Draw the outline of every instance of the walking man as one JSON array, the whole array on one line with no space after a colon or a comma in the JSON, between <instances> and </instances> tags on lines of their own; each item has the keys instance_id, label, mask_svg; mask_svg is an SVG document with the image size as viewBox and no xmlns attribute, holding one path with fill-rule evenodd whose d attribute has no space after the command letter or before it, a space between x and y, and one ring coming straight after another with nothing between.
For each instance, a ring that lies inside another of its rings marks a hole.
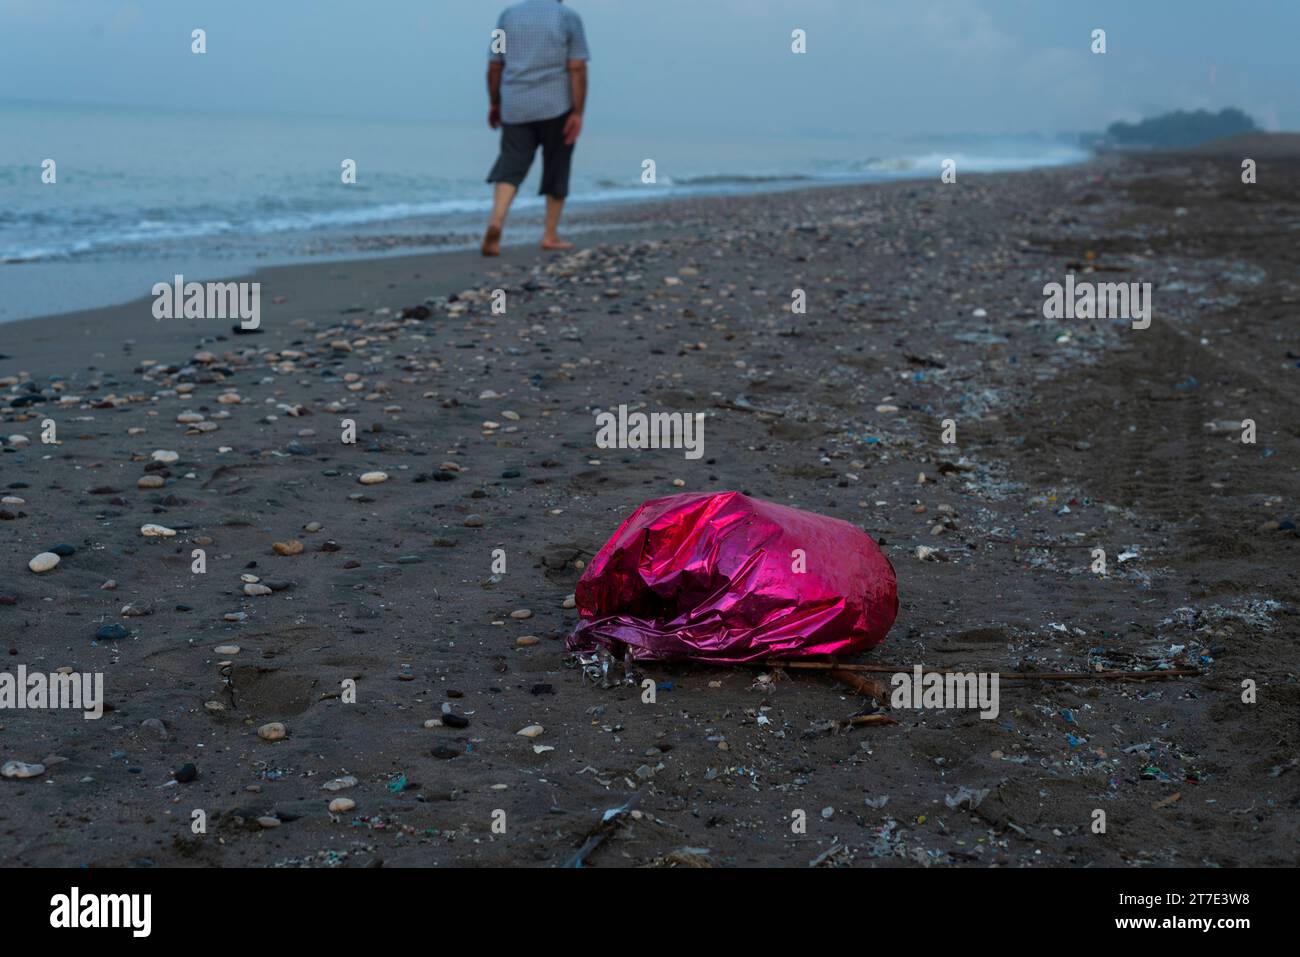
<instances>
[{"instance_id":1,"label":"walking man","mask_svg":"<svg viewBox=\"0 0 1300 957\"><path fill-rule=\"evenodd\" d=\"M546 196L545 228L541 248L554 251L573 247L557 235L567 191L573 151L581 131L587 91L587 61L589 57L582 20L560 0L522 0L501 13L490 50L487 80L490 103L489 127L502 130L500 154L486 181L495 184L493 208L482 246L483 256L499 256L502 233L509 208L532 164L538 146L542 149L543 167L540 193Z\"/></svg>"}]
</instances>

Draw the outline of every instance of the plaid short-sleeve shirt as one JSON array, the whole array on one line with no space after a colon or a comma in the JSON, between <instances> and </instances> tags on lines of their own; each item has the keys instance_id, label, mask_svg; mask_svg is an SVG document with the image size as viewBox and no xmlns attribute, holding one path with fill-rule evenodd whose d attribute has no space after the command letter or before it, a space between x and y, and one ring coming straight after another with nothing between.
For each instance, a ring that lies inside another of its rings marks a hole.
<instances>
[{"instance_id":1,"label":"plaid short-sleeve shirt","mask_svg":"<svg viewBox=\"0 0 1300 957\"><path fill-rule=\"evenodd\" d=\"M504 52L498 52L494 45L489 47L489 59L505 63L501 89L501 118L504 123L516 124L552 119L569 111L572 106L570 82L567 70L568 61L590 59L581 17L557 0L525 0L506 9L499 18L497 26L503 33Z\"/></svg>"}]
</instances>

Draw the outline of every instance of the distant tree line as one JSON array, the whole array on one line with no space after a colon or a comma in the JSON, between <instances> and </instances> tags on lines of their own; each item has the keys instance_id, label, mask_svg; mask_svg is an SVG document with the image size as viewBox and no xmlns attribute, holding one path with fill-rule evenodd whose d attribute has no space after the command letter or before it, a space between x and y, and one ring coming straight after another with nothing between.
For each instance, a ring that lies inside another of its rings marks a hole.
<instances>
[{"instance_id":1,"label":"distant tree line","mask_svg":"<svg viewBox=\"0 0 1300 957\"><path fill-rule=\"evenodd\" d=\"M1175 149L1192 147L1219 138L1259 131L1259 127L1249 115L1236 108L1226 108L1217 113L1201 110L1190 112L1181 110L1142 120L1137 123L1117 122L1109 126L1103 135L1090 134L1083 137L1091 144L1102 148L1121 149L1150 148L1163 149Z\"/></svg>"}]
</instances>

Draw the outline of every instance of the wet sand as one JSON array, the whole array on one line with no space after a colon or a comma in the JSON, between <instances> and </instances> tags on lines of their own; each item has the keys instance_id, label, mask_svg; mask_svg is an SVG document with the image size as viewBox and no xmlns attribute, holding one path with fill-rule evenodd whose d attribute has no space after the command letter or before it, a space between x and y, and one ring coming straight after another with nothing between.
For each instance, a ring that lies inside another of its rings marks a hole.
<instances>
[{"instance_id":1,"label":"wet sand","mask_svg":"<svg viewBox=\"0 0 1300 957\"><path fill-rule=\"evenodd\" d=\"M103 672L109 712L94 722L73 711L0 711L0 760L45 765L34 777L0 780L0 861L9 866L414 866L563 864L607 810L640 795L636 811L588 858L588 865L1228 866L1296 861L1297 558L1300 166L1292 156L1261 160L1258 184L1241 185L1238 159L1175 156L1108 158L1074 168L665 204L569 256L511 247L498 262L460 253L264 270L261 332L238 336L221 320L154 320L148 302L0 326L0 436L0 485L0 573L0 627L9 670ZM868 702L817 674L666 664L645 669L661 684L653 705L630 686L589 682L562 648L578 612L565 606L584 564L639 502L678 491L732 489L855 522L876 538L897 569L902 608L889 639L862 662L1002 672L1201 667L1203 676L1154 682L1004 682L996 720L967 711L894 711L898 725L838 729ZM649 410L706 412L705 455L595 448L596 410L641 403ZM1043 318L1043 288L1066 277L1154 284L1151 328L1116 320ZM59 544L73 548L51 572L31 573L27 561ZM807 314L790 313L792 289L807 291ZM40 443L43 419L56 421L58 444ZM176 531L168 539L142 536L147 522ZM356 421L356 444L340 441L342 419ZM275 721L288 733L271 742L257 732ZM492 290L506 290L506 314L492 312ZM1240 441L1245 418L1256 421L1256 444ZM193 549L205 550L206 574L191 572ZM1257 684L1257 703L1241 702L1244 679ZM14 409L34 389L47 401ZM469 724L439 722L446 706Z\"/></svg>"}]
</instances>

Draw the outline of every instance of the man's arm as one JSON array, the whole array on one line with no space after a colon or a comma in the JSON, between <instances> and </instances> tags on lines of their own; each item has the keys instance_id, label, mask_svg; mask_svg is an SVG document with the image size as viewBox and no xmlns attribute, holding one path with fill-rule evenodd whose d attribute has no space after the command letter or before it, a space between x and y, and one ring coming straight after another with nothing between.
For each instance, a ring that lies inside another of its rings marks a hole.
<instances>
[{"instance_id":1,"label":"man's arm","mask_svg":"<svg viewBox=\"0 0 1300 957\"><path fill-rule=\"evenodd\" d=\"M493 60L489 62L487 77L487 84L490 103L490 108L488 120L490 128L496 129L500 126L501 90L502 77L504 70L504 61Z\"/></svg>"},{"instance_id":2,"label":"man's arm","mask_svg":"<svg viewBox=\"0 0 1300 957\"><path fill-rule=\"evenodd\" d=\"M572 106L571 113L565 125L564 133L566 146L573 146L581 133L588 87L587 61L590 55L581 18L567 10L567 33L568 55L567 64L570 81Z\"/></svg>"},{"instance_id":3,"label":"man's arm","mask_svg":"<svg viewBox=\"0 0 1300 957\"><path fill-rule=\"evenodd\" d=\"M572 59L567 62L571 88L572 109L564 130L566 147L574 145L581 132L588 87L587 60Z\"/></svg>"}]
</instances>

